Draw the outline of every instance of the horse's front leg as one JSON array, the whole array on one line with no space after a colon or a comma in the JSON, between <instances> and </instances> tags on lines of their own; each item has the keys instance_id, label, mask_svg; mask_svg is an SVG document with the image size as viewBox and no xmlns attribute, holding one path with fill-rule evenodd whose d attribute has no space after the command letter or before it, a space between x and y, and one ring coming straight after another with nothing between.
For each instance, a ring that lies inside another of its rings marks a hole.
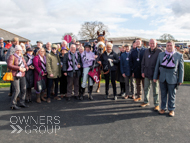
<instances>
[{"instance_id":1,"label":"horse's front leg","mask_svg":"<svg viewBox=\"0 0 190 143\"><path fill-rule=\"evenodd\" d=\"M96 92L99 93L100 92L100 88L101 78L101 73L100 75L100 80L98 84L98 86Z\"/></svg>"}]
</instances>

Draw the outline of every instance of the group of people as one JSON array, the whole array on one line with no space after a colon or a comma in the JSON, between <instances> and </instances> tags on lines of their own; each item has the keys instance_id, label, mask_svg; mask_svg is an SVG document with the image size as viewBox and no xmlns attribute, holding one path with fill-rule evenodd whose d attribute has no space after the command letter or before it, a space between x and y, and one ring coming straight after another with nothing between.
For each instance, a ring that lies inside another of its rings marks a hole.
<instances>
[{"instance_id":1,"label":"group of people","mask_svg":"<svg viewBox=\"0 0 190 143\"><path fill-rule=\"evenodd\" d=\"M83 100L84 98L85 88L88 87L88 99L93 100L92 92L95 81L89 74L89 72L94 70L94 68L101 67L105 78L105 99L109 99L109 82L111 78L114 98L116 101L118 96L116 88L116 81L120 82L121 93L119 95L126 99L130 97L136 102L142 101L142 91L144 91L144 101L141 105L141 107L149 106L149 99L150 85L152 85L153 90L154 106L155 104L154 110L159 111L160 114L164 114L168 107L170 117L174 115L176 90L178 86L182 84L184 72L183 61L183 55L176 51L174 41L168 41L166 44L166 50L164 51L157 46L157 41L154 39L150 39L149 44L150 48L142 48L142 39L137 39L133 42L132 46L128 45L119 46L120 53L116 54L113 49L113 44L109 42L106 43L106 50L101 55L97 55L93 49L96 48L97 41L95 41L95 45L93 46L88 42L84 43L84 47L78 42L74 41L70 46L70 48L67 47L67 43L64 39L59 47L57 44L46 43L46 48L41 47L43 46L42 41L37 41L37 47L34 51L31 47L27 47L25 52L19 44L19 39L15 37L12 41L12 45L8 50L5 58L8 68L12 73L14 77L14 81L11 82L10 93L12 97L11 104L11 109L20 109L20 107L26 108L29 106L24 102L32 102L32 96L31 89L34 87L36 94L36 102L40 103L44 101L51 104L51 95L56 100L60 100L65 96L69 102L72 96L77 100ZM42 79L45 80L47 89L38 92L37 82ZM161 97L161 110L159 107L159 87L160 85ZM17 98L20 93L19 99L20 105L17 104ZM58 96L58 89L60 89L60 96ZM58 88L59 83L60 81L60 88ZM137 94L135 91L136 88Z\"/></svg>"}]
</instances>

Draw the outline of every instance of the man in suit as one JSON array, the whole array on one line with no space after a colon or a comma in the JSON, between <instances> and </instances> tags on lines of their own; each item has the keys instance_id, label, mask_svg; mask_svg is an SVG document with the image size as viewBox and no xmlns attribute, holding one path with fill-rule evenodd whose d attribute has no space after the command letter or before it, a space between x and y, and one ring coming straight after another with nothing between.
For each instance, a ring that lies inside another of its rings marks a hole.
<instances>
[{"instance_id":1,"label":"man in suit","mask_svg":"<svg viewBox=\"0 0 190 143\"><path fill-rule=\"evenodd\" d=\"M141 101L142 99L142 90L141 81L143 85L143 89L144 87L144 79L141 74L141 64L142 60L145 50L146 49L142 47L142 40L139 38L135 40L137 41L135 42L137 47L136 48L136 49L131 52L131 58L129 60L130 65L132 73L132 77L136 79L137 94L137 98L133 100L136 102Z\"/></svg>"},{"instance_id":2,"label":"man in suit","mask_svg":"<svg viewBox=\"0 0 190 143\"><path fill-rule=\"evenodd\" d=\"M157 61L153 78L153 81L156 82L159 76L160 87L161 91L161 109L159 112L160 114L164 114L167 108L166 109L167 101L167 94L168 96L168 104L169 116L174 116L175 104L176 88L177 90L178 85L181 85L183 81L184 73L184 66L183 55L175 51L175 45L173 41L168 41L166 44L166 51L159 54Z\"/></svg>"}]
</instances>

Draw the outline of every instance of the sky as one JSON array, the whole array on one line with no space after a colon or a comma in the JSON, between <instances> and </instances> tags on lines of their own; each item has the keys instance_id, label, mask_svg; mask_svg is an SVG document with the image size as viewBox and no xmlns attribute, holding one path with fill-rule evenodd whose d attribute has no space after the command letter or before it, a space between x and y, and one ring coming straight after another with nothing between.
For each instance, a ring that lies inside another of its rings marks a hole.
<instances>
[{"instance_id":1,"label":"sky","mask_svg":"<svg viewBox=\"0 0 190 143\"><path fill-rule=\"evenodd\" d=\"M82 24L85 22L100 21L107 25L110 35L107 37L115 37L138 36L144 38L154 38L158 39L162 34L167 33L173 35L175 39L182 40L190 40L190 2L187 0L0 0L0 28L4 29L11 32L31 40L32 45L38 40L45 42L60 42L64 33L68 33L72 32L76 35L78 40L82 39L78 35Z\"/></svg>"}]
</instances>

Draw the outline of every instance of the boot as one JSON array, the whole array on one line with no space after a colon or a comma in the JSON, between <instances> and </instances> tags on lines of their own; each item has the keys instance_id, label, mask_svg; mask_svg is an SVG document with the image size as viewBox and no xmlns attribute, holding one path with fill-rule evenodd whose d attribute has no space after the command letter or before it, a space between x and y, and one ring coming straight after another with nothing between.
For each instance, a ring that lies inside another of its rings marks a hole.
<instances>
[{"instance_id":1,"label":"boot","mask_svg":"<svg viewBox=\"0 0 190 143\"><path fill-rule=\"evenodd\" d=\"M89 89L89 99L92 100L93 100L92 94L93 86L90 86Z\"/></svg>"},{"instance_id":2,"label":"boot","mask_svg":"<svg viewBox=\"0 0 190 143\"><path fill-rule=\"evenodd\" d=\"M41 95L41 100L46 102L47 101L44 97L44 92L42 92Z\"/></svg>"},{"instance_id":3,"label":"boot","mask_svg":"<svg viewBox=\"0 0 190 143\"><path fill-rule=\"evenodd\" d=\"M80 100L82 100L84 99L85 88L83 88L81 89Z\"/></svg>"},{"instance_id":4,"label":"boot","mask_svg":"<svg viewBox=\"0 0 190 143\"><path fill-rule=\"evenodd\" d=\"M37 103L41 103L40 94L41 93L36 93L36 101Z\"/></svg>"}]
</instances>

